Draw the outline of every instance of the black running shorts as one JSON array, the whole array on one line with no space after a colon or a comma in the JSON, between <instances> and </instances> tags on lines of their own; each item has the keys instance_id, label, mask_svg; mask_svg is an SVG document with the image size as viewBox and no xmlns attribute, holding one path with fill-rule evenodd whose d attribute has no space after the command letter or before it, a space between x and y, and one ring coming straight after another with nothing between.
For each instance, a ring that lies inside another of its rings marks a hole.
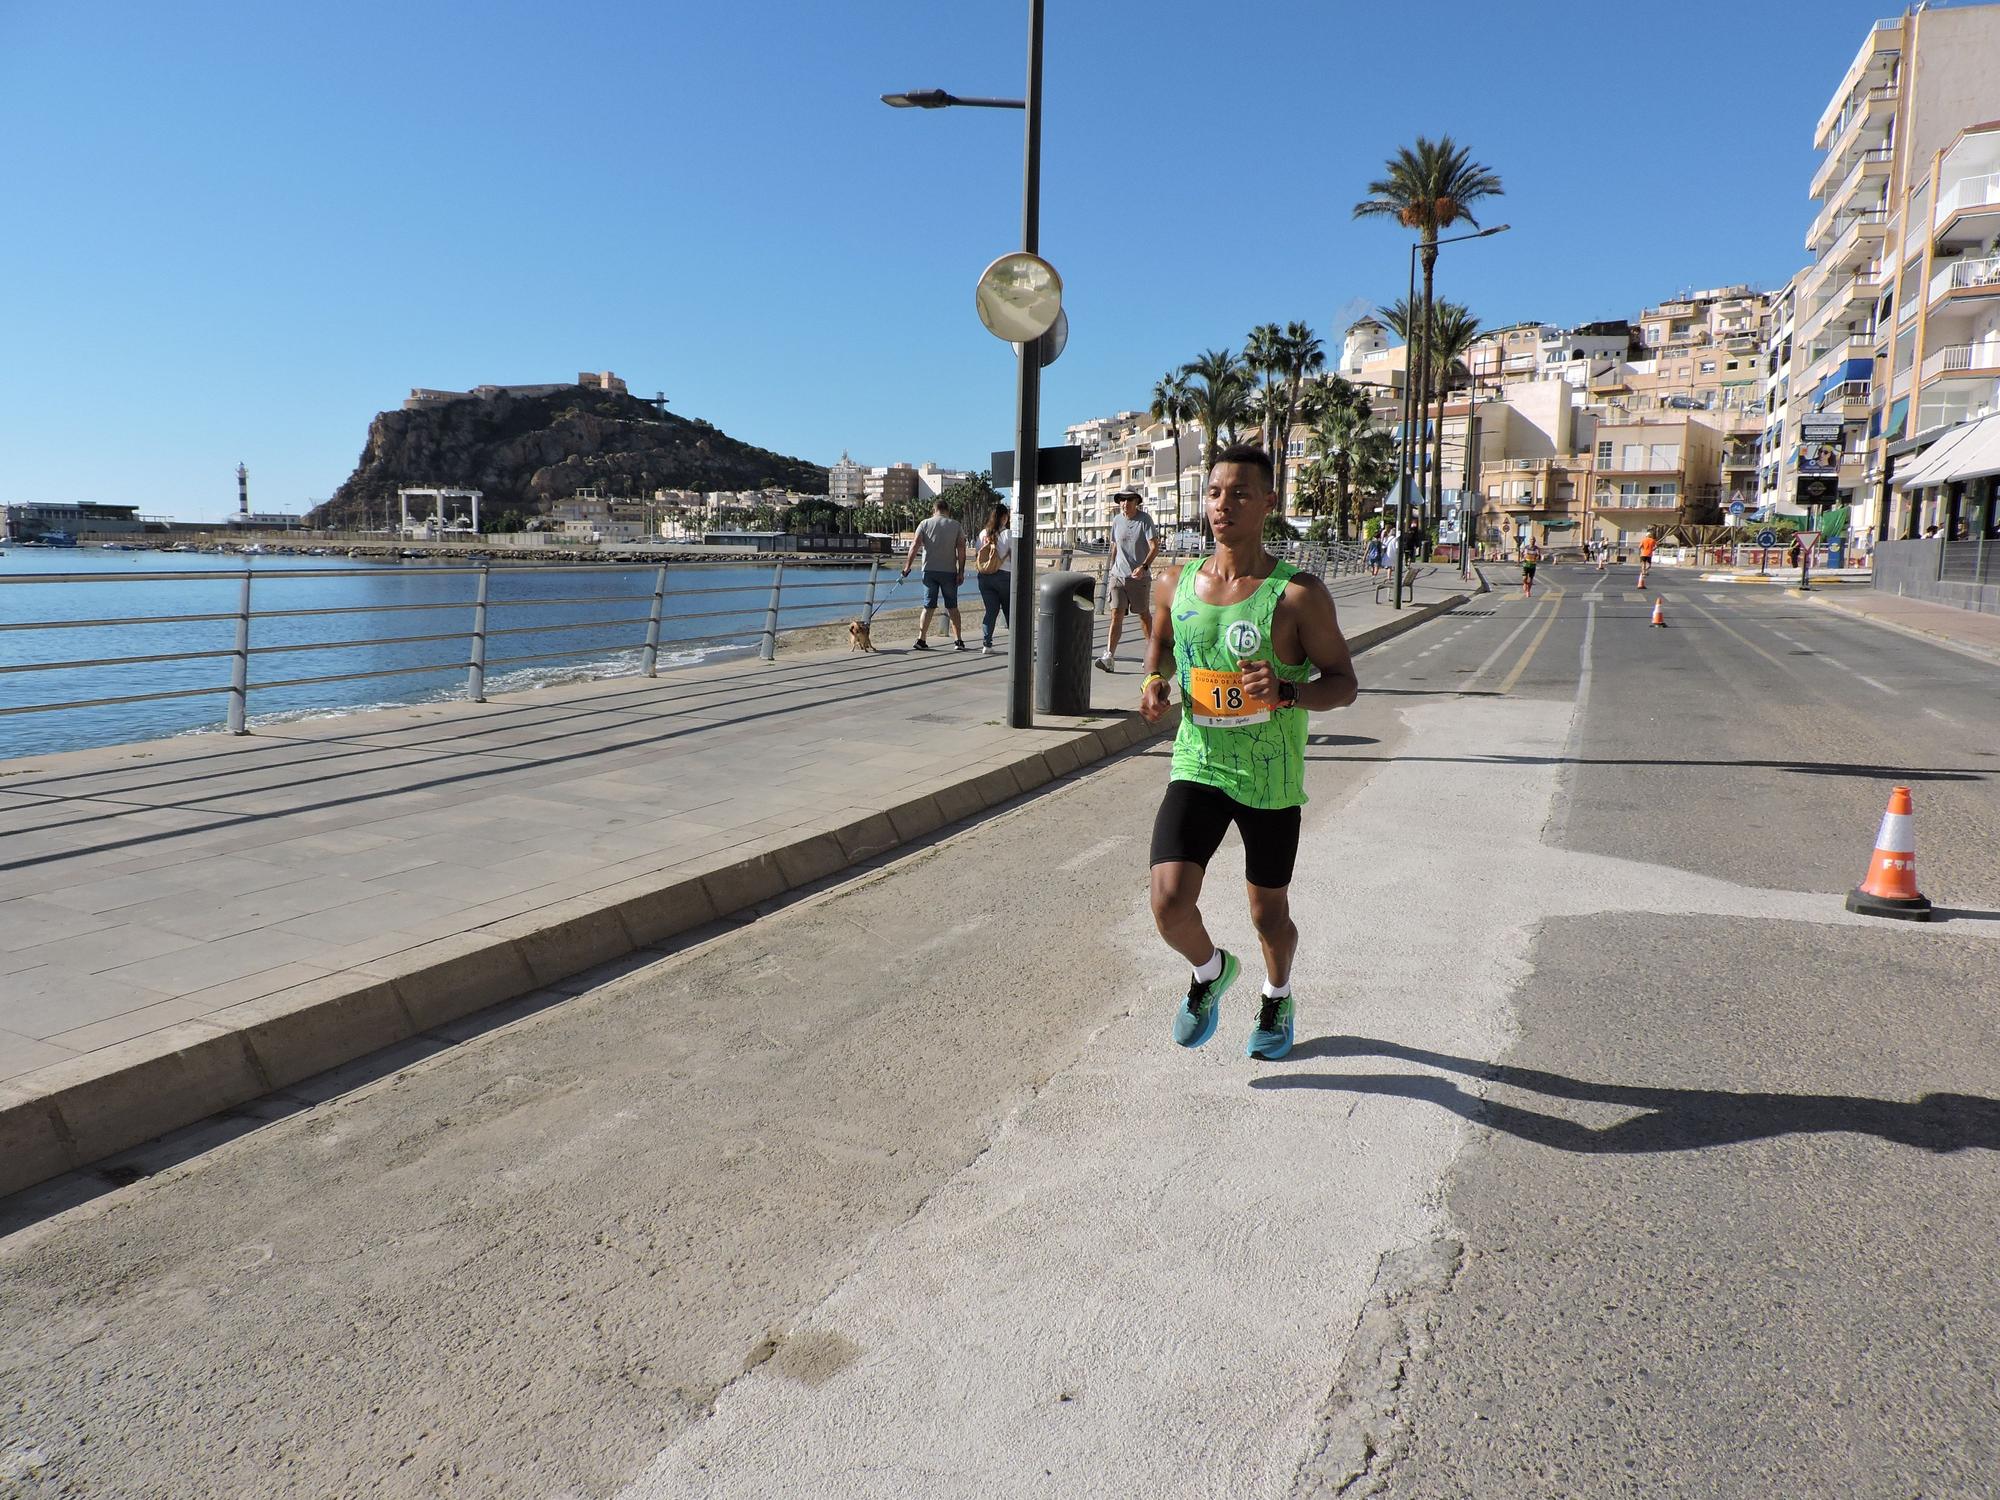
<instances>
[{"instance_id":1,"label":"black running shorts","mask_svg":"<svg viewBox=\"0 0 2000 1500\"><path fill-rule=\"evenodd\" d=\"M1205 870L1232 822L1237 826L1244 846L1246 881L1253 886L1276 889L1290 885L1300 837L1302 808L1262 809L1245 806L1219 789L1195 782L1172 780L1156 816L1151 845L1150 863L1189 862Z\"/></svg>"}]
</instances>

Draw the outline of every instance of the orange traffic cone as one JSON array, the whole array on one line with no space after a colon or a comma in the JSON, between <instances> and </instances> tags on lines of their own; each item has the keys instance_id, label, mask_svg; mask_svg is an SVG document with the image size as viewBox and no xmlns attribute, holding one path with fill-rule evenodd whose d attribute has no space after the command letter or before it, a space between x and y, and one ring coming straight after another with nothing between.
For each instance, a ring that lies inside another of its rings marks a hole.
<instances>
[{"instance_id":1,"label":"orange traffic cone","mask_svg":"<svg viewBox=\"0 0 2000 1500\"><path fill-rule=\"evenodd\" d=\"M1646 589L1647 572L1643 564L1638 576L1636 587L1641 590Z\"/></svg>"},{"instance_id":2,"label":"orange traffic cone","mask_svg":"<svg viewBox=\"0 0 2000 1500\"><path fill-rule=\"evenodd\" d=\"M1650 622L1651 626L1664 628L1666 624L1664 613L1663 599L1656 598L1653 608Z\"/></svg>"},{"instance_id":3,"label":"orange traffic cone","mask_svg":"<svg viewBox=\"0 0 2000 1500\"><path fill-rule=\"evenodd\" d=\"M1911 795L1908 787L1894 787L1877 838L1869 871L1861 887L1850 892L1844 905L1850 912L1926 922L1932 917L1932 903L1918 892L1915 876L1915 838Z\"/></svg>"}]
</instances>

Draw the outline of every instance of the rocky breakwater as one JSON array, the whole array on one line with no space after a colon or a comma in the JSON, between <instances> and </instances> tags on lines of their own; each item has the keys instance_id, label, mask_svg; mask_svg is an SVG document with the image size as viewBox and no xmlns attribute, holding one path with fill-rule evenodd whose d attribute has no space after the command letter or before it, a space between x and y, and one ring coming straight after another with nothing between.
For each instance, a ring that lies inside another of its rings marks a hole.
<instances>
[{"instance_id":1,"label":"rocky breakwater","mask_svg":"<svg viewBox=\"0 0 2000 1500\"><path fill-rule=\"evenodd\" d=\"M362 525L394 506L399 486L438 486L480 489L485 514L495 518L510 510L529 518L588 485L606 496L644 498L656 489L731 490L778 488L825 494L826 468L744 443L701 419L681 416L628 394L577 387L539 396L473 396L376 414L355 472L309 520L323 529Z\"/></svg>"}]
</instances>

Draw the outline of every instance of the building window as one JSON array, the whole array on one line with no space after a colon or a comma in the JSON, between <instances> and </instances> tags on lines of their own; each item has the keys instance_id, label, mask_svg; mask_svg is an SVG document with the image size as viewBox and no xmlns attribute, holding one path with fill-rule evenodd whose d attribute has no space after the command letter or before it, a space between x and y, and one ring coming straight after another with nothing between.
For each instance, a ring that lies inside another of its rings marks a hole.
<instances>
[{"instance_id":1,"label":"building window","mask_svg":"<svg viewBox=\"0 0 2000 1500\"><path fill-rule=\"evenodd\" d=\"M1717 366L1715 361L1711 360L1700 361L1700 374L1715 374ZM1733 361L1730 365L1731 370L1736 367Z\"/></svg>"},{"instance_id":2,"label":"building window","mask_svg":"<svg viewBox=\"0 0 2000 1500\"><path fill-rule=\"evenodd\" d=\"M1613 454L1613 444L1611 440L1602 440L1597 443L1596 462L1600 468L1607 468L1611 465Z\"/></svg>"},{"instance_id":3,"label":"building window","mask_svg":"<svg viewBox=\"0 0 2000 1500\"><path fill-rule=\"evenodd\" d=\"M1646 454L1645 444L1622 444L1620 459L1618 467L1625 470L1637 470L1644 466Z\"/></svg>"}]
</instances>

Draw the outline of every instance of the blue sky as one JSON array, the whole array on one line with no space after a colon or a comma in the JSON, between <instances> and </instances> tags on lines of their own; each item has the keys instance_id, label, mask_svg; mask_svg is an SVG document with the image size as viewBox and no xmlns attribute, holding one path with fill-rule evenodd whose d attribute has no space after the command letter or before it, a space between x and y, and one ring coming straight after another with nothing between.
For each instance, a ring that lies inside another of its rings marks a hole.
<instances>
[{"instance_id":1,"label":"blue sky","mask_svg":"<svg viewBox=\"0 0 2000 1500\"><path fill-rule=\"evenodd\" d=\"M890 111L876 96L905 87L1012 96L1023 88L1026 5L938 0L731 0L727 3L480 4L0 3L0 500L83 498L202 518L233 507L235 463L248 462L257 507L294 510L331 492L355 464L370 417L416 386L542 381L607 367L743 439L808 458L978 466L1012 439L1013 356L977 323L970 290L980 268L1019 237L1020 116L1003 111ZM1813 123L1885 0L1649 6L1490 0L1390 6L1287 0L1220 9L1178 0L1049 0L1043 251L1064 275L1073 336L1044 381L1044 441L1071 421L1142 403L1158 374L1262 320L1307 319L1333 344L1353 310L1401 294L1407 261L1402 231L1349 213L1386 155L1419 133L1453 133L1503 176L1508 194L1481 217L1513 232L1445 255L1439 287L1490 323L1628 316L1678 289L1740 281L1776 286L1802 262ZM1422 88L1402 81L1405 60L1430 48Z\"/></svg>"}]
</instances>

